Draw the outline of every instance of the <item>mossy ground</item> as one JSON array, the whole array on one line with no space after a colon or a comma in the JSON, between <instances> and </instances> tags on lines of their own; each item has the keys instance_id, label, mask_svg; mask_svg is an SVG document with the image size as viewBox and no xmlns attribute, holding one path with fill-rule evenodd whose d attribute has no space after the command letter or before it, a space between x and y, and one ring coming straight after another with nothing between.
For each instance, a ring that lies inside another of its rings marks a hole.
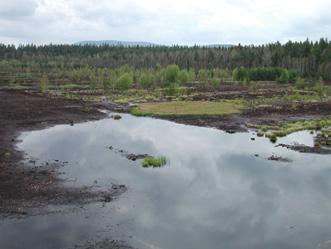
<instances>
[{"instance_id":1,"label":"mossy ground","mask_svg":"<svg viewBox=\"0 0 331 249\"><path fill-rule=\"evenodd\" d=\"M239 114L244 107L243 103L237 100L235 101L222 101L218 102L198 101L175 101L167 102L151 103L147 103L139 104L138 107L132 110L132 114L139 116L167 116L175 115L173 116L190 115L202 115L200 116L209 115L218 115Z\"/></svg>"}]
</instances>

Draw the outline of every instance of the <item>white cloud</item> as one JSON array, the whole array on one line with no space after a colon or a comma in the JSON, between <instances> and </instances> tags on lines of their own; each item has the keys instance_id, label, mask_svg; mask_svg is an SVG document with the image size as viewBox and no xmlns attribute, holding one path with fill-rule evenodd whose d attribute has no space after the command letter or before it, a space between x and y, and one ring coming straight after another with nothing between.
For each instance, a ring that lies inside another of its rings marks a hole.
<instances>
[{"instance_id":1,"label":"white cloud","mask_svg":"<svg viewBox=\"0 0 331 249\"><path fill-rule=\"evenodd\" d=\"M37 2L34 0L27 0L23 2L24 1L18 0L11 0L7 1L5 0L1 0L0 3L0 19L15 19L30 16L34 14L35 10L37 7Z\"/></svg>"},{"instance_id":2,"label":"white cloud","mask_svg":"<svg viewBox=\"0 0 331 249\"><path fill-rule=\"evenodd\" d=\"M316 39L331 36L331 18L328 12L331 7L331 0L300 0L207 0L203 1L189 0L176 1L172 0L161 0L157 1L149 0L93 0L0 0L0 42L26 43L30 42L39 43L69 43L81 40L101 39L134 40L150 41L165 44L225 43L241 43L245 44L273 42L278 40L283 41L290 39L303 40L307 38Z\"/></svg>"}]
</instances>

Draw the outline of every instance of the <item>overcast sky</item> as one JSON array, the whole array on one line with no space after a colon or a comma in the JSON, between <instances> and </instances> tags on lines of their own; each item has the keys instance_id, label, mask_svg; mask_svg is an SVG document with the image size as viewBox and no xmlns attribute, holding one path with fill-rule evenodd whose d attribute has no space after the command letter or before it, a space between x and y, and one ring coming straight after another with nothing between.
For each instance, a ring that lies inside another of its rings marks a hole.
<instances>
[{"instance_id":1,"label":"overcast sky","mask_svg":"<svg viewBox=\"0 0 331 249\"><path fill-rule=\"evenodd\" d=\"M316 40L322 37L331 38L331 0L204 0L200 1L190 0L0 0L0 42L17 44L24 43L35 43L39 44L52 43L71 43L83 40L109 40L146 41L169 45L176 44L212 44L216 43L229 44L258 44L279 41L312 39Z\"/></svg>"}]
</instances>

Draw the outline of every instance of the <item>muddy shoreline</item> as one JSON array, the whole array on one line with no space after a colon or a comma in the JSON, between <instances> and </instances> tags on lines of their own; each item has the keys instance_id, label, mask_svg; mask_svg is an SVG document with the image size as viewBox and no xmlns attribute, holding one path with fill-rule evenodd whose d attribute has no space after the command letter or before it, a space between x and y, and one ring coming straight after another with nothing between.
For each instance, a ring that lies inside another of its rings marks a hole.
<instances>
[{"instance_id":1,"label":"muddy shoreline","mask_svg":"<svg viewBox=\"0 0 331 249\"><path fill-rule=\"evenodd\" d=\"M0 91L0 200L0 217L25 217L31 215L44 214L49 212L47 205L67 205L80 206L91 202L108 200L110 196L113 199L125 191L127 187L116 188L112 188L106 191L95 190L90 186L86 186L79 188L72 188L64 187L63 181L59 177L58 169L62 166L60 162L45 163L41 165L33 164L27 167L28 162L23 161L25 156L23 152L17 150L16 146L18 136L21 132L28 131L50 127L59 124L75 124L75 123L105 118L107 115L99 111L97 106L85 102L61 99L57 99L44 97L37 94L29 94L24 92L12 90Z\"/></svg>"}]
</instances>

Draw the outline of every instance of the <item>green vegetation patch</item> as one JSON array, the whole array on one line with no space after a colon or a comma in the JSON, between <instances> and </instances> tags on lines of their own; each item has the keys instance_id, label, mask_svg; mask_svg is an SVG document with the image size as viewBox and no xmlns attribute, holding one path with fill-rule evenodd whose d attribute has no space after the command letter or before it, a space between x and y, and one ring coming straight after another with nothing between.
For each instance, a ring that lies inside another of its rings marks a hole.
<instances>
[{"instance_id":1,"label":"green vegetation patch","mask_svg":"<svg viewBox=\"0 0 331 249\"><path fill-rule=\"evenodd\" d=\"M287 122L282 124L279 126L269 126L265 125L259 126L255 126L255 128L259 128L262 132L267 132L266 136L271 139L274 143L277 137L283 137L294 132L305 130L319 130L328 131L331 127L331 117L329 117L324 119L310 120L303 120L291 122Z\"/></svg>"},{"instance_id":2,"label":"green vegetation patch","mask_svg":"<svg viewBox=\"0 0 331 249\"><path fill-rule=\"evenodd\" d=\"M322 145L331 146L331 126L323 129L322 130L320 136L319 143Z\"/></svg>"},{"instance_id":3,"label":"green vegetation patch","mask_svg":"<svg viewBox=\"0 0 331 249\"><path fill-rule=\"evenodd\" d=\"M309 90L299 90L288 88L288 90L292 90L292 93L288 95L281 96L267 97L258 97L252 100L246 101L246 106L249 108L259 108L275 106L290 106L294 109L297 108L298 104L309 103L315 103L319 102L324 101L326 102L331 100L331 95L327 94L323 95L320 95L325 93L323 92L319 94L311 89ZM325 92L329 88L325 88Z\"/></svg>"},{"instance_id":4,"label":"green vegetation patch","mask_svg":"<svg viewBox=\"0 0 331 249\"><path fill-rule=\"evenodd\" d=\"M76 84L63 84L65 85L61 85L60 88L63 89L78 89L85 88L87 87L82 85Z\"/></svg>"},{"instance_id":5,"label":"green vegetation patch","mask_svg":"<svg viewBox=\"0 0 331 249\"><path fill-rule=\"evenodd\" d=\"M159 168L165 165L166 165L167 161L165 157L163 156L159 157L155 157L149 156L143 159L142 166L145 168L153 167L154 168Z\"/></svg>"},{"instance_id":6,"label":"green vegetation patch","mask_svg":"<svg viewBox=\"0 0 331 249\"><path fill-rule=\"evenodd\" d=\"M115 120L119 120L123 118L119 115L117 114L114 115L111 115L111 118Z\"/></svg>"},{"instance_id":7,"label":"green vegetation patch","mask_svg":"<svg viewBox=\"0 0 331 249\"><path fill-rule=\"evenodd\" d=\"M195 115L221 115L236 114L240 113L244 106L242 102L237 100L238 101L207 102L209 101L174 101L170 102L150 103L144 103L140 104L132 110L132 114L138 116L163 116L172 115L176 116Z\"/></svg>"}]
</instances>

